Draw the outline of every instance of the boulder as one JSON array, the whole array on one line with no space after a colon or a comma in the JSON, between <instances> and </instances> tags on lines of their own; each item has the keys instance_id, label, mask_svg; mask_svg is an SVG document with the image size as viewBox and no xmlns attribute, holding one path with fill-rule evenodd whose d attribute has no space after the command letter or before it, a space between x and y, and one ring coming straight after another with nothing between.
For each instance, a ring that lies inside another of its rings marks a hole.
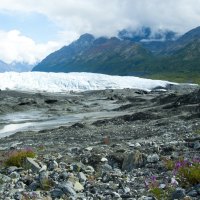
<instances>
[{"instance_id":1,"label":"boulder","mask_svg":"<svg viewBox=\"0 0 200 200\"><path fill-rule=\"evenodd\" d=\"M125 156L122 166L122 170L130 171L135 168L140 168L144 166L146 162L146 157L139 151L137 150Z\"/></svg>"},{"instance_id":2,"label":"boulder","mask_svg":"<svg viewBox=\"0 0 200 200\"><path fill-rule=\"evenodd\" d=\"M41 168L37 162L34 162L36 161L32 158L27 157L24 162L23 165L24 168L26 169L30 169L34 172L36 173L40 171Z\"/></svg>"}]
</instances>

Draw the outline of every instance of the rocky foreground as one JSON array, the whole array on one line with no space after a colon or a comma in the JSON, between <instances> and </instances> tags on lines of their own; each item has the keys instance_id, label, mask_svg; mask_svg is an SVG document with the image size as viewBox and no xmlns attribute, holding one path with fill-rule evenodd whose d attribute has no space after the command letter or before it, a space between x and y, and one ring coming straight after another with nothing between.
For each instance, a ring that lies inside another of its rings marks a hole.
<instances>
[{"instance_id":1,"label":"rocky foreground","mask_svg":"<svg viewBox=\"0 0 200 200\"><path fill-rule=\"evenodd\" d=\"M120 90L93 91L76 94L64 95L22 93L11 91L0 91L0 111L1 115L12 112L43 109L46 114L81 113L86 117L76 123L52 129L47 129L39 131L25 131L0 139L0 159L1 163L0 176L0 199L5 200L15 199L19 200L36 199L34 200L66 199L127 199L131 200L175 199L196 200L200 199L200 179L193 183L185 182L176 174L178 165L170 167L170 163L181 161L199 164L200 160L200 91L198 87L178 86L173 86L166 91L158 89L148 92L128 89ZM36 152L36 158L25 158L20 167L4 165L10 154L18 152L19 149ZM155 188L164 193L160 197L153 192ZM194 179L200 177L200 171L196 171ZM96 114L95 118L91 113Z\"/></svg>"}]
</instances>

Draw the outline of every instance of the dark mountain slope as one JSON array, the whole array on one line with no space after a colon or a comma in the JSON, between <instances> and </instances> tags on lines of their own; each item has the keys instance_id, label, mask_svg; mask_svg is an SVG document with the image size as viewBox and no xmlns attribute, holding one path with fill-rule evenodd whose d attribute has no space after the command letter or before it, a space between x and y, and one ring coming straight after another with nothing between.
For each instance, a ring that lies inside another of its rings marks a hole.
<instances>
[{"instance_id":1,"label":"dark mountain slope","mask_svg":"<svg viewBox=\"0 0 200 200\"><path fill-rule=\"evenodd\" d=\"M166 79L174 81L179 81L200 82L200 26L183 35L175 41L172 41L172 37L162 42L142 42L138 40L144 37L150 37L148 30L141 37L137 36L134 40L127 39L109 38L102 37L95 39L91 34L84 34L76 41L51 54L47 57L32 70L35 71L58 72L89 72L119 75L130 75L150 77L153 78Z\"/></svg>"},{"instance_id":2,"label":"dark mountain slope","mask_svg":"<svg viewBox=\"0 0 200 200\"><path fill-rule=\"evenodd\" d=\"M50 55L46 58L33 69L33 71L40 71L67 72L91 72L113 74L127 75L135 72L135 67L139 66L143 68L145 67L147 60L152 59L153 55L149 51L134 43L130 41L123 41L115 37L108 39L103 37L96 39L91 35L85 34L79 38L79 39L68 46L64 47L61 49Z\"/></svg>"},{"instance_id":3,"label":"dark mountain slope","mask_svg":"<svg viewBox=\"0 0 200 200\"><path fill-rule=\"evenodd\" d=\"M189 31L180 37L176 40L167 44L164 49L159 53L161 54L165 54L172 55L178 51L183 48L190 43L195 41L196 40L200 39L200 26L198 27L197 27Z\"/></svg>"}]
</instances>

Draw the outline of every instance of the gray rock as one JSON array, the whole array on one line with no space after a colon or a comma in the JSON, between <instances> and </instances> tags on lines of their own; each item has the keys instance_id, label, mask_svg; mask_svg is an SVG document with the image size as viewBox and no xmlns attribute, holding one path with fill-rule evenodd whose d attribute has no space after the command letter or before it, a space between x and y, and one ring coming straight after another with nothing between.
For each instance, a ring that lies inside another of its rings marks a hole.
<instances>
[{"instance_id":1,"label":"gray rock","mask_svg":"<svg viewBox=\"0 0 200 200\"><path fill-rule=\"evenodd\" d=\"M60 162L59 164L59 168L64 169L66 169L68 165L68 164L64 162Z\"/></svg>"},{"instance_id":2,"label":"gray rock","mask_svg":"<svg viewBox=\"0 0 200 200\"><path fill-rule=\"evenodd\" d=\"M80 170L84 168L84 165L81 163L74 163L70 165L71 170L75 172L79 172Z\"/></svg>"},{"instance_id":3,"label":"gray rock","mask_svg":"<svg viewBox=\"0 0 200 200\"><path fill-rule=\"evenodd\" d=\"M56 188L50 192L52 198L61 198L64 194L65 193L61 190L62 189Z\"/></svg>"},{"instance_id":4,"label":"gray rock","mask_svg":"<svg viewBox=\"0 0 200 200\"><path fill-rule=\"evenodd\" d=\"M69 148L69 151L73 154L78 154L80 151L81 150L80 147L71 147L73 148Z\"/></svg>"},{"instance_id":5,"label":"gray rock","mask_svg":"<svg viewBox=\"0 0 200 200\"><path fill-rule=\"evenodd\" d=\"M95 171L93 167L91 166L87 166L85 170L86 173L89 174L93 174Z\"/></svg>"},{"instance_id":6,"label":"gray rock","mask_svg":"<svg viewBox=\"0 0 200 200\"><path fill-rule=\"evenodd\" d=\"M124 187L124 192L126 193L130 193L130 191L131 191L129 187Z\"/></svg>"},{"instance_id":7,"label":"gray rock","mask_svg":"<svg viewBox=\"0 0 200 200\"><path fill-rule=\"evenodd\" d=\"M173 200L177 199L181 199L185 197L186 196L185 191L184 189L180 188L176 188L176 192L175 190L172 194L172 198Z\"/></svg>"},{"instance_id":8,"label":"gray rock","mask_svg":"<svg viewBox=\"0 0 200 200\"><path fill-rule=\"evenodd\" d=\"M111 176L107 173L104 172L102 175L102 181L103 183L107 183L111 180Z\"/></svg>"},{"instance_id":9,"label":"gray rock","mask_svg":"<svg viewBox=\"0 0 200 200\"><path fill-rule=\"evenodd\" d=\"M30 169L34 172L36 173L39 172L41 168L38 163L34 161L34 159L27 157L25 160L24 164L23 162L23 167L26 169Z\"/></svg>"},{"instance_id":10,"label":"gray rock","mask_svg":"<svg viewBox=\"0 0 200 200\"><path fill-rule=\"evenodd\" d=\"M121 177L122 175L122 171L119 169L115 168L113 172L113 176L116 176Z\"/></svg>"},{"instance_id":11,"label":"gray rock","mask_svg":"<svg viewBox=\"0 0 200 200\"><path fill-rule=\"evenodd\" d=\"M102 172L109 172L113 170L111 166L110 165L106 163L107 164L102 165L101 170L102 168Z\"/></svg>"},{"instance_id":12,"label":"gray rock","mask_svg":"<svg viewBox=\"0 0 200 200\"><path fill-rule=\"evenodd\" d=\"M76 192L73 187L69 184L68 183L64 183L63 185L62 183L62 190L64 193L65 194L72 196L76 196Z\"/></svg>"},{"instance_id":13,"label":"gray rock","mask_svg":"<svg viewBox=\"0 0 200 200\"><path fill-rule=\"evenodd\" d=\"M16 172L12 172L10 175L11 178L14 179L19 179L20 178L20 174Z\"/></svg>"},{"instance_id":14,"label":"gray rock","mask_svg":"<svg viewBox=\"0 0 200 200\"><path fill-rule=\"evenodd\" d=\"M18 189L23 189L24 191L25 185L22 181L18 181L15 185L15 188Z\"/></svg>"},{"instance_id":15,"label":"gray rock","mask_svg":"<svg viewBox=\"0 0 200 200\"><path fill-rule=\"evenodd\" d=\"M79 171L78 176L80 182L85 182L87 179L86 175L82 172L80 172Z\"/></svg>"},{"instance_id":16,"label":"gray rock","mask_svg":"<svg viewBox=\"0 0 200 200\"><path fill-rule=\"evenodd\" d=\"M83 185L77 181L76 181L74 185L74 190L78 192L85 190L84 189Z\"/></svg>"},{"instance_id":17,"label":"gray rock","mask_svg":"<svg viewBox=\"0 0 200 200\"><path fill-rule=\"evenodd\" d=\"M159 157L158 154L151 154L153 155L149 155L147 158L147 162L151 163L155 163L159 161Z\"/></svg>"},{"instance_id":18,"label":"gray rock","mask_svg":"<svg viewBox=\"0 0 200 200\"><path fill-rule=\"evenodd\" d=\"M141 147L141 144L137 142L135 145L136 149L137 148Z\"/></svg>"},{"instance_id":19,"label":"gray rock","mask_svg":"<svg viewBox=\"0 0 200 200\"><path fill-rule=\"evenodd\" d=\"M52 171L56 169L57 167L58 169L58 164L55 160L51 160L49 163L48 168L48 170Z\"/></svg>"},{"instance_id":20,"label":"gray rock","mask_svg":"<svg viewBox=\"0 0 200 200\"><path fill-rule=\"evenodd\" d=\"M198 194L196 190L193 190L188 193L187 194L187 195L192 197L196 197Z\"/></svg>"},{"instance_id":21,"label":"gray rock","mask_svg":"<svg viewBox=\"0 0 200 200\"><path fill-rule=\"evenodd\" d=\"M1 174L0 173L0 178L1 182L6 183L10 182L11 180L11 178L5 175Z\"/></svg>"},{"instance_id":22,"label":"gray rock","mask_svg":"<svg viewBox=\"0 0 200 200\"><path fill-rule=\"evenodd\" d=\"M68 172L65 172L61 173L59 178L63 180L67 180L69 177L69 173Z\"/></svg>"},{"instance_id":23,"label":"gray rock","mask_svg":"<svg viewBox=\"0 0 200 200\"><path fill-rule=\"evenodd\" d=\"M200 196L200 184L197 184L195 187L195 189Z\"/></svg>"},{"instance_id":24,"label":"gray rock","mask_svg":"<svg viewBox=\"0 0 200 200\"><path fill-rule=\"evenodd\" d=\"M40 186L40 184L38 182L34 181L29 185L30 190L32 191L36 191Z\"/></svg>"},{"instance_id":25,"label":"gray rock","mask_svg":"<svg viewBox=\"0 0 200 200\"><path fill-rule=\"evenodd\" d=\"M101 162L106 163L104 162L108 162L108 159L104 157L102 157L101 160Z\"/></svg>"},{"instance_id":26,"label":"gray rock","mask_svg":"<svg viewBox=\"0 0 200 200\"><path fill-rule=\"evenodd\" d=\"M120 198L120 194L116 192L112 192L113 197L116 198Z\"/></svg>"},{"instance_id":27,"label":"gray rock","mask_svg":"<svg viewBox=\"0 0 200 200\"><path fill-rule=\"evenodd\" d=\"M9 174L10 174L15 171L19 171L17 170L21 169L15 166L12 166L7 169L8 173Z\"/></svg>"},{"instance_id":28,"label":"gray rock","mask_svg":"<svg viewBox=\"0 0 200 200\"><path fill-rule=\"evenodd\" d=\"M200 142L198 141L197 140L194 144L194 149L198 150L199 148L200 150Z\"/></svg>"},{"instance_id":29,"label":"gray rock","mask_svg":"<svg viewBox=\"0 0 200 200\"><path fill-rule=\"evenodd\" d=\"M154 200L154 198L153 197L143 196L137 200Z\"/></svg>"},{"instance_id":30,"label":"gray rock","mask_svg":"<svg viewBox=\"0 0 200 200\"><path fill-rule=\"evenodd\" d=\"M125 157L122 165L122 170L125 170L130 171L135 168L139 168L144 166L146 161L145 156L139 151L138 150L134 151L133 153L131 153Z\"/></svg>"},{"instance_id":31,"label":"gray rock","mask_svg":"<svg viewBox=\"0 0 200 200\"><path fill-rule=\"evenodd\" d=\"M22 200L23 198L22 194L19 192L18 192L14 194L14 199L17 200Z\"/></svg>"},{"instance_id":32,"label":"gray rock","mask_svg":"<svg viewBox=\"0 0 200 200\"><path fill-rule=\"evenodd\" d=\"M39 182L41 187L43 188L48 187L49 181L48 176L48 172L44 171L42 171L41 173L40 171L39 178Z\"/></svg>"},{"instance_id":33,"label":"gray rock","mask_svg":"<svg viewBox=\"0 0 200 200\"><path fill-rule=\"evenodd\" d=\"M163 189L166 188L166 184L161 184L160 183L159 188Z\"/></svg>"},{"instance_id":34,"label":"gray rock","mask_svg":"<svg viewBox=\"0 0 200 200\"><path fill-rule=\"evenodd\" d=\"M6 200L14 200L9 197L7 197L3 199Z\"/></svg>"}]
</instances>

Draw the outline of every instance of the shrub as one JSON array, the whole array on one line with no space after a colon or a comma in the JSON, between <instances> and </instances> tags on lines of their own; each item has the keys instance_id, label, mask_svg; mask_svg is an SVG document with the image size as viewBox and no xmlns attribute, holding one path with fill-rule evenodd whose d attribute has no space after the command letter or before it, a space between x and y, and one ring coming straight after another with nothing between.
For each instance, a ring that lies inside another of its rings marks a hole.
<instances>
[{"instance_id":1,"label":"shrub","mask_svg":"<svg viewBox=\"0 0 200 200\"><path fill-rule=\"evenodd\" d=\"M25 149L19 150L15 150L8 153L8 157L5 162L5 165L8 166L13 166L22 167L24 159L27 157L29 157L34 158L36 155L32 149L31 148L27 148Z\"/></svg>"}]
</instances>

